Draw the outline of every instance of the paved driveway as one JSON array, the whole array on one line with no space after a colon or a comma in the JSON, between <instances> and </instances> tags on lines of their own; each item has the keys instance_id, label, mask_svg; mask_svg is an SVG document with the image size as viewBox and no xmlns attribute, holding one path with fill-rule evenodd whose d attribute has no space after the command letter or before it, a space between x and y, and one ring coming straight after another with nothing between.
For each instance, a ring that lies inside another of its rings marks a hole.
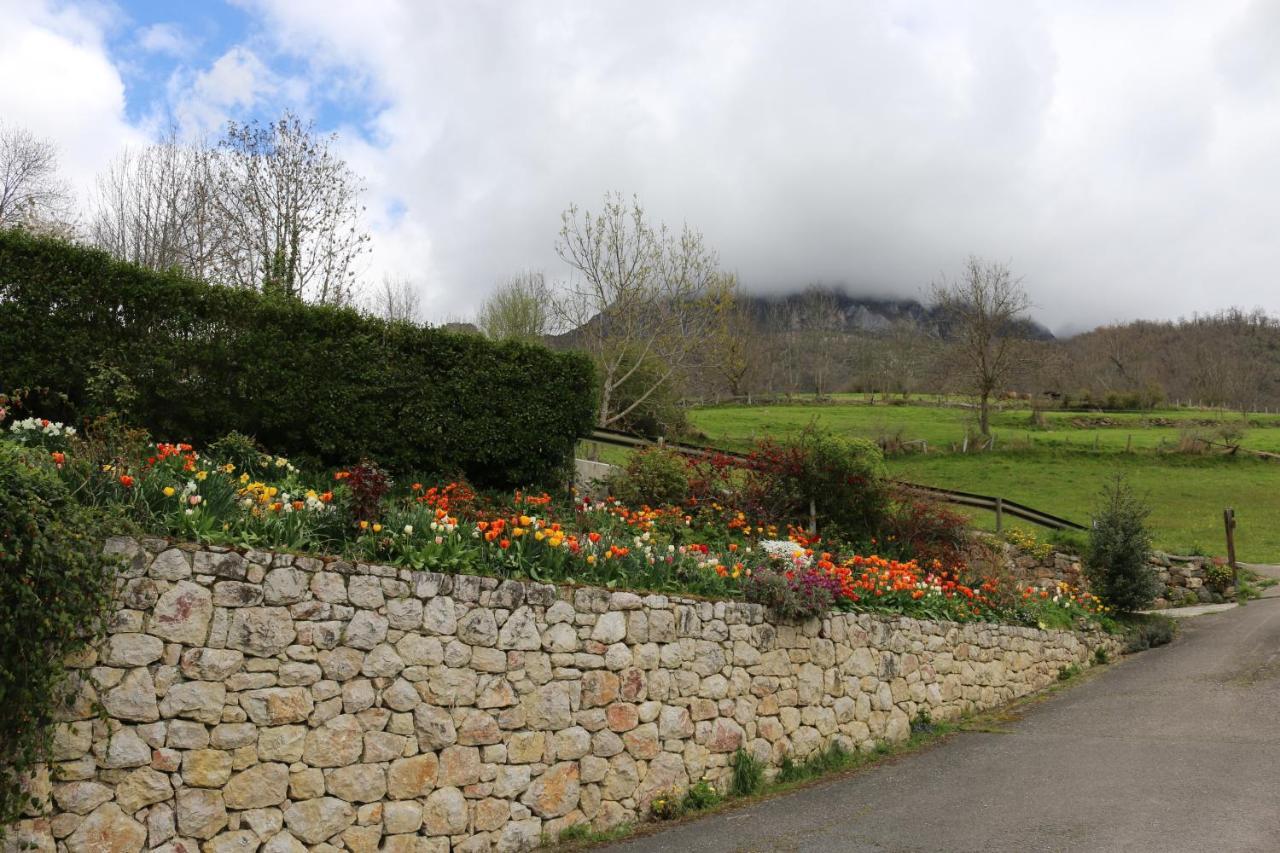
<instances>
[{"instance_id":1,"label":"paved driveway","mask_svg":"<svg viewBox=\"0 0 1280 853\"><path fill-rule=\"evenodd\" d=\"M937 747L861 774L608 848L619 853L663 851L1280 851L1280 596L1224 612L1182 620L1180 636L1173 644L1123 660L1107 671L1032 708L1004 733L963 733Z\"/></svg>"}]
</instances>

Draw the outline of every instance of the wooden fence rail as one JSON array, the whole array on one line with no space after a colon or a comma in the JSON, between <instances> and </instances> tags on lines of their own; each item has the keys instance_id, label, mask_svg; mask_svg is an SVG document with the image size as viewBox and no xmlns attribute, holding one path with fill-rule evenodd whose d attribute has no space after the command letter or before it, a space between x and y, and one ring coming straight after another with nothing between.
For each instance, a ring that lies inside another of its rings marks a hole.
<instances>
[{"instance_id":1,"label":"wooden fence rail","mask_svg":"<svg viewBox=\"0 0 1280 853\"><path fill-rule=\"evenodd\" d=\"M995 514L997 533L1002 529L1005 516L1017 518L1042 527L1059 530L1069 529L1083 531L1088 529L1083 525L1008 499L895 480L896 485L950 504L988 510ZM745 464L750 460L745 455L706 446L677 442L654 441L633 434L615 430L596 428L586 439L606 445L630 448L640 448L658 445L689 455L712 456L724 456Z\"/></svg>"}]
</instances>

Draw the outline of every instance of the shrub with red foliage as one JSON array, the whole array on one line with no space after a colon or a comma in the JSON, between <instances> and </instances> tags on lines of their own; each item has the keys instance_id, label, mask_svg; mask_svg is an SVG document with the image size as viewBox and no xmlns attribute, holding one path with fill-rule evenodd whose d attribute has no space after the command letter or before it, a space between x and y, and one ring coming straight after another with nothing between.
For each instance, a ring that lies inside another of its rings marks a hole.
<instances>
[{"instance_id":1,"label":"shrub with red foliage","mask_svg":"<svg viewBox=\"0 0 1280 853\"><path fill-rule=\"evenodd\" d=\"M825 536L837 534L850 540L874 536L882 528L888 500L882 452L873 444L864 440L838 435L813 424L781 443L770 439L760 441L749 455L748 464L749 475L740 502L749 515L778 523L809 524L811 510L819 530Z\"/></svg>"},{"instance_id":2,"label":"shrub with red foliage","mask_svg":"<svg viewBox=\"0 0 1280 853\"><path fill-rule=\"evenodd\" d=\"M742 462L721 452L708 455L694 455L686 457L689 503L697 505L734 498L735 489L732 477L734 470L741 467ZM736 499L729 502L737 504Z\"/></svg>"},{"instance_id":3,"label":"shrub with red foliage","mask_svg":"<svg viewBox=\"0 0 1280 853\"><path fill-rule=\"evenodd\" d=\"M963 516L949 509L940 502L916 491L901 488L894 496L893 506L887 519L887 539L893 549L923 565L938 561L950 571L958 573L965 568L969 541L969 521Z\"/></svg>"},{"instance_id":4,"label":"shrub with red foliage","mask_svg":"<svg viewBox=\"0 0 1280 853\"><path fill-rule=\"evenodd\" d=\"M350 511L354 522L375 520L380 516L382 499L391 489L393 482L389 474L373 461L366 459L334 477L346 482L350 495Z\"/></svg>"}]
</instances>

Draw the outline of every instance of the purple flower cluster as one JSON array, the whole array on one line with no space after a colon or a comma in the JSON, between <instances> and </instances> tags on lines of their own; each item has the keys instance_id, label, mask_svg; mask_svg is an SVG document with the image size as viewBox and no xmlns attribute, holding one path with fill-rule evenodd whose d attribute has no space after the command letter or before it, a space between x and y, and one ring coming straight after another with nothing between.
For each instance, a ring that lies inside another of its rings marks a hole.
<instances>
[{"instance_id":1,"label":"purple flower cluster","mask_svg":"<svg viewBox=\"0 0 1280 853\"><path fill-rule=\"evenodd\" d=\"M796 613L808 616L820 616L828 612L838 597L840 590L839 580L825 573L810 570L795 572L788 582L793 599L792 608Z\"/></svg>"}]
</instances>

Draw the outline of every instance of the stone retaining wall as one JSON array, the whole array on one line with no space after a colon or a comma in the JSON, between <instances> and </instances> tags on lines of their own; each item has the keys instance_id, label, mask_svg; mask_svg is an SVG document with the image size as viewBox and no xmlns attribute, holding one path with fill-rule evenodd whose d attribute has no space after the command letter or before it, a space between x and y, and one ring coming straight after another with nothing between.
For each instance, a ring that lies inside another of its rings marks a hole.
<instances>
[{"instance_id":1,"label":"stone retaining wall","mask_svg":"<svg viewBox=\"0 0 1280 853\"><path fill-rule=\"evenodd\" d=\"M446 851L527 850L576 822L605 827L644 817L654 795L706 777L723 784L732 753L741 746L775 766L785 754L800 759L836 740L861 749L908 737L911 720L925 710L936 720L993 707L1051 684L1065 665L1087 666L1098 644L1118 652L1115 641L1099 635L846 614L797 626L770 623L760 606L439 574L254 551L244 552L120 538L106 546L128 562L110 635L92 657L78 663L86 685L58 736L52 813L23 822L15 835L46 850L87 851ZM105 707L106 719L94 717L93 700Z\"/></svg>"},{"instance_id":2,"label":"stone retaining wall","mask_svg":"<svg viewBox=\"0 0 1280 853\"><path fill-rule=\"evenodd\" d=\"M1152 556L1151 564L1164 588L1154 603L1155 608L1219 601L1234 594L1234 589L1216 590L1206 585L1206 569L1212 558L1197 556L1179 556L1156 551ZM1040 588L1051 588L1061 580L1084 591L1090 587L1083 573L1080 557L1070 554L1055 552L1042 559L1006 545L1006 560L1021 582Z\"/></svg>"}]
</instances>

